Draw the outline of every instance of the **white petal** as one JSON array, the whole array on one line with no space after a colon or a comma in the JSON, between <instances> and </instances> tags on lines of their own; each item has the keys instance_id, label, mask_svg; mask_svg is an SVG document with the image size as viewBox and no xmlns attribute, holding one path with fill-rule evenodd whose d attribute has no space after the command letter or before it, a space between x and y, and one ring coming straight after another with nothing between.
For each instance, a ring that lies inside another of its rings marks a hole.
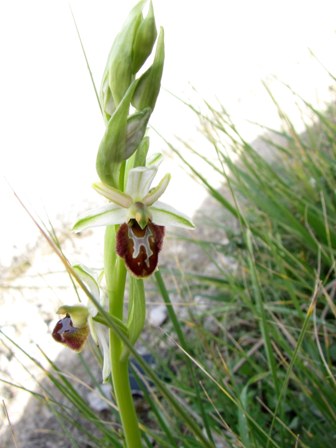
<instances>
[{"instance_id":1,"label":"white petal","mask_svg":"<svg viewBox=\"0 0 336 448\"><path fill-rule=\"evenodd\" d=\"M111 373L110 356L109 346L108 331L107 327L95 321L91 318L89 318L88 321L91 335L94 341L99 347L102 352L103 358L103 368L102 373L104 383L110 374Z\"/></svg>"},{"instance_id":2,"label":"white petal","mask_svg":"<svg viewBox=\"0 0 336 448\"><path fill-rule=\"evenodd\" d=\"M114 188L106 185L102 183L95 183L94 182L93 187L97 192L105 197L117 205L125 208L129 208L131 206L132 202L132 198L128 194L121 192L121 191Z\"/></svg>"},{"instance_id":3,"label":"white petal","mask_svg":"<svg viewBox=\"0 0 336 448\"><path fill-rule=\"evenodd\" d=\"M172 226L192 229L195 227L191 220L184 214L178 211L172 207L164 203L158 201L154 205L150 207L150 212L152 217L152 221L154 224L166 226Z\"/></svg>"},{"instance_id":4,"label":"white petal","mask_svg":"<svg viewBox=\"0 0 336 448\"><path fill-rule=\"evenodd\" d=\"M140 167L134 168L129 171L126 188L126 193L131 196L134 202L139 201L140 203L145 196L146 196L149 191L152 182L157 172L157 166L153 166L149 168L147 167Z\"/></svg>"},{"instance_id":5,"label":"white petal","mask_svg":"<svg viewBox=\"0 0 336 448\"><path fill-rule=\"evenodd\" d=\"M99 323L95 322L94 322L93 326L94 325L98 341L98 344L103 355L103 367L102 374L104 383L108 378L111 372L110 353L109 346L108 331L107 327Z\"/></svg>"},{"instance_id":6,"label":"white petal","mask_svg":"<svg viewBox=\"0 0 336 448\"><path fill-rule=\"evenodd\" d=\"M169 183L171 178L170 174L166 174L157 186L149 191L147 195L143 198L143 203L148 206L149 206L155 203L162 195L165 191Z\"/></svg>"},{"instance_id":7,"label":"white petal","mask_svg":"<svg viewBox=\"0 0 336 448\"><path fill-rule=\"evenodd\" d=\"M88 319L88 323L90 331L91 336L93 339L96 345L98 345L98 339L96 329L97 322L94 321L91 316Z\"/></svg>"},{"instance_id":8,"label":"white petal","mask_svg":"<svg viewBox=\"0 0 336 448\"><path fill-rule=\"evenodd\" d=\"M90 227L103 226L119 224L126 222L127 218L127 209L121 208L112 204L108 204L104 206L97 209L88 211L87 213L80 217L73 227L74 231L78 232Z\"/></svg>"}]
</instances>

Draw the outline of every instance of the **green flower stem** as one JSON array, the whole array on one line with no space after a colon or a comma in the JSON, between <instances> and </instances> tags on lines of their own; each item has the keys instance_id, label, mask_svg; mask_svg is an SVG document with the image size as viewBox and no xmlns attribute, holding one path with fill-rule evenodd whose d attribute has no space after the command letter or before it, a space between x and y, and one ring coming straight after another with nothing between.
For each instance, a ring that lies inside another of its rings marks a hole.
<instances>
[{"instance_id":1,"label":"green flower stem","mask_svg":"<svg viewBox=\"0 0 336 448\"><path fill-rule=\"evenodd\" d=\"M135 411L133 399L131 394L128 371L128 359L120 362L120 350L118 350L119 353L117 358L113 345L111 344L117 341L113 338L114 334L112 330L110 331L111 351L112 373L113 386L116 400L124 432L125 440L127 448L141 448L142 444L137 416ZM118 341L120 345L120 340L118 340Z\"/></svg>"},{"instance_id":2,"label":"green flower stem","mask_svg":"<svg viewBox=\"0 0 336 448\"><path fill-rule=\"evenodd\" d=\"M122 342L112 329L110 331L110 354L111 360L112 382L116 401L123 428L127 448L139 448L142 446L140 432L130 387L128 369L128 358L121 360L122 348ZM127 273L124 262L121 258L117 257L115 250L115 240L117 227L113 226L107 226L105 234L104 259L106 281L109 300L109 311L112 317L123 320L123 313L124 297L126 278Z\"/></svg>"},{"instance_id":3,"label":"green flower stem","mask_svg":"<svg viewBox=\"0 0 336 448\"><path fill-rule=\"evenodd\" d=\"M117 257L115 250L116 232L116 226L107 226L105 231L104 252L104 267L106 284L109 300L110 303L115 292L114 278L113 275Z\"/></svg>"},{"instance_id":4,"label":"green flower stem","mask_svg":"<svg viewBox=\"0 0 336 448\"><path fill-rule=\"evenodd\" d=\"M125 182L125 178L126 164L127 163L123 162L120 167L119 182L119 189L122 191L124 191Z\"/></svg>"}]
</instances>

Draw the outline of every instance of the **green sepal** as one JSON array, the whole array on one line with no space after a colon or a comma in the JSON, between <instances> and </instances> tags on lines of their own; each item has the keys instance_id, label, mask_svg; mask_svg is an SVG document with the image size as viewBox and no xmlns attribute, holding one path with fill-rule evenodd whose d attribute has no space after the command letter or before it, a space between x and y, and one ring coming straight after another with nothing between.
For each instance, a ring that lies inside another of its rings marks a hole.
<instances>
[{"instance_id":1,"label":"green sepal","mask_svg":"<svg viewBox=\"0 0 336 448\"><path fill-rule=\"evenodd\" d=\"M161 81L164 63L164 33L161 27L157 43L154 61L151 66L140 78L132 100L132 105L138 110L142 110L145 108L150 107L153 111L161 86Z\"/></svg>"},{"instance_id":2,"label":"green sepal","mask_svg":"<svg viewBox=\"0 0 336 448\"><path fill-rule=\"evenodd\" d=\"M134 345L138 339L143 329L145 323L146 311L145 295L144 288L144 284L142 279L138 279L133 276L130 276L130 290L128 310L128 320L127 324L129 339L131 344ZM129 355L129 350L125 345L120 359L125 360Z\"/></svg>"},{"instance_id":3,"label":"green sepal","mask_svg":"<svg viewBox=\"0 0 336 448\"><path fill-rule=\"evenodd\" d=\"M79 329L83 328L87 326L87 321L89 316L89 312L87 307L82 305L74 305L70 306L66 305L62 305L57 311L57 314L61 314L70 315L74 327L75 327Z\"/></svg>"},{"instance_id":4,"label":"green sepal","mask_svg":"<svg viewBox=\"0 0 336 448\"><path fill-rule=\"evenodd\" d=\"M103 182L114 187L118 187L120 164L125 158L127 131L127 118L132 97L138 81L134 81L130 86L125 95L110 119L108 123L103 137L99 147L96 162L96 166L97 174Z\"/></svg>"},{"instance_id":5,"label":"green sepal","mask_svg":"<svg viewBox=\"0 0 336 448\"><path fill-rule=\"evenodd\" d=\"M137 30L133 45L133 54L132 69L133 75L137 73L151 53L157 36L157 32L152 2L150 2L148 13L146 17L142 20Z\"/></svg>"}]
</instances>

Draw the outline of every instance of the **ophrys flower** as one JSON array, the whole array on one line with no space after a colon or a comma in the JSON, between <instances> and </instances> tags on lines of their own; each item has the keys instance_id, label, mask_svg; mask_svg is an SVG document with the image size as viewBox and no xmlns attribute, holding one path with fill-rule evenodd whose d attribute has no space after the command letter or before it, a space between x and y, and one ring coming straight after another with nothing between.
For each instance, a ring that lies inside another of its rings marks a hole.
<instances>
[{"instance_id":1,"label":"ophrys flower","mask_svg":"<svg viewBox=\"0 0 336 448\"><path fill-rule=\"evenodd\" d=\"M97 183L93 185L97 192L109 199L110 203L97 209L88 212L78 220L74 226L74 231L80 231L89 227L121 224L117 234L116 245L116 251L125 261L126 265L133 274L138 277L146 277L153 273L158 263L158 255L162 247L165 226L173 226L185 228L194 228L192 221L183 213L158 200L166 190L170 180L170 175L166 174L155 188L150 188L158 169L158 164L145 167L137 167L130 170L128 174L125 192L119 190L101 183Z\"/></svg>"},{"instance_id":2,"label":"ophrys flower","mask_svg":"<svg viewBox=\"0 0 336 448\"><path fill-rule=\"evenodd\" d=\"M103 367L102 371L103 381L107 380L111 372L110 359L108 336L108 328L94 319L98 314L98 309L92 301L88 299L87 306L81 305L66 305L62 306L58 309L57 314L64 314L65 316L57 322L52 334L53 338L57 341L78 352L82 350L90 333L94 341L99 347L102 353L103 359ZM88 268L81 265L77 265L72 267L76 273L86 285L91 294L94 298L103 308L107 308L104 297L99 288L98 280L93 273Z\"/></svg>"}]
</instances>

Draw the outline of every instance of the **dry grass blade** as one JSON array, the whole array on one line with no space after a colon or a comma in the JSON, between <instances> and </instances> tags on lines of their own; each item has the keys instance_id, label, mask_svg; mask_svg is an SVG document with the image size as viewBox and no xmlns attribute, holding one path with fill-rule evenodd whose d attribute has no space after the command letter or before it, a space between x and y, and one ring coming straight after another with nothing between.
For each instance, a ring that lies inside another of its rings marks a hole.
<instances>
[{"instance_id":1,"label":"dry grass blade","mask_svg":"<svg viewBox=\"0 0 336 448\"><path fill-rule=\"evenodd\" d=\"M8 423L11 431L11 433L13 444L15 448L19 448L18 447L16 439L14 430L12 425L10 419L5 402L3 399L2 402L4 413L6 417Z\"/></svg>"}]
</instances>

